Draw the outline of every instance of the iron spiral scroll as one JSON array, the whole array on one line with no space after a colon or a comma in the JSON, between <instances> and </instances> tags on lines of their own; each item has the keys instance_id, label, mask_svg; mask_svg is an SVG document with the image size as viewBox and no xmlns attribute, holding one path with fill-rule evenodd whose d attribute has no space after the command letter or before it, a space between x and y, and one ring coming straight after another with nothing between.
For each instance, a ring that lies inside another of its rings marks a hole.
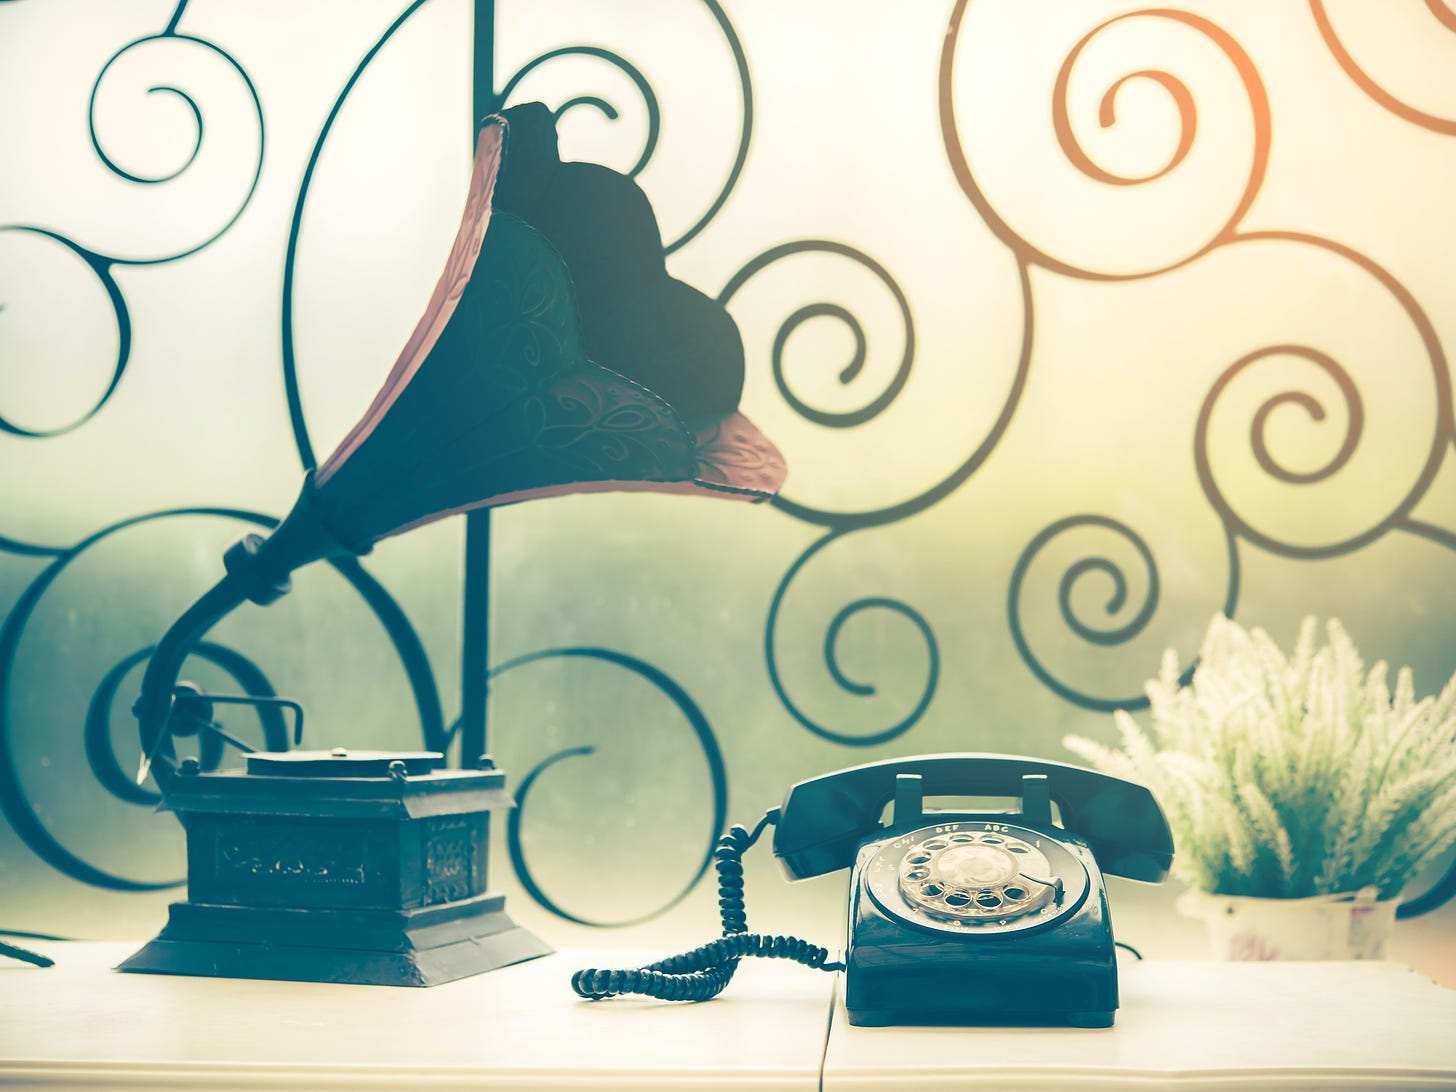
<instances>
[{"instance_id":1,"label":"iron spiral scroll","mask_svg":"<svg viewBox=\"0 0 1456 1092\"><path fill-rule=\"evenodd\" d=\"M1100 165L1075 126L1067 98L1079 64L1105 38L1136 23L1161 25L1219 53L1247 108L1247 167L1241 182L1216 190L1226 206L1209 214L1201 238L1185 230L1180 250L1150 255L1134 265L1121 256L1100 264L1082 239L1063 237L1052 243L1033 237L1036 227L998 209L998 196L985 187L964 147L956 94L963 26L974 4L960 0L950 19L940 70L941 121L947 155L960 187L980 217L1025 266L1060 277L1099 283L1133 282L1166 275L1216 258L1253 260L1276 248L1309 248L1313 259L1342 266L1367 279L1398 308L1426 356L1432 404L1438 407L1425 457L1410 467L1408 486L1362 525L1324 541L1302 542L1259 526L1257 519L1240 511L1234 476L1220 474L1214 447L1234 426L1212 427L1231 384L1255 382L1262 362L1273 358L1305 360L1324 375L1339 404L1332 408L1324 391L1277 390L1262 397L1246 424L1249 452L1259 472L1293 490L1334 485L1353 459L1372 457L1362 391L1354 370L1315 345L1283 340L1254 349L1224 369L1207 392L1190 431L1196 480L1215 516L1225 568L1223 594L1204 597L1199 614L1234 614L1239 604L1242 548L1254 547L1285 558L1316 559L1351 553L1396 530L1452 547L1452 535L1413 516L1453 441L1449 368L1433 325L1412 293L1375 260L1338 240L1306 232L1247 228L1243 225L1267 178L1273 139L1269 96L1256 64L1235 37L1210 18L1167 8L1146 8L1108 18L1085 33L1055 66L1050 130L1067 165L1127 218L1131 229L1153 204L1141 205L1130 196L1188 169L1201 132L1199 96L1161 54L1154 65L1136 69L1136 58L1119 58L1129 71L1106 87L1098 117L1103 131L1131 123L1118 112L1123 88L1143 81L1165 95L1176 115L1177 140L1159 169L1128 175ZM1146 576L1142 602L1131 604L1123 567L1104 556L1088 556L1068 565L1056 589L1057 612L1070 632L1095 649L1121 645L1150 630L1159 614L1157 554L1136 528L1109 514L1083 513L1054 520L1028 543L1013 567L1007 602L1008 625L1020 656L1038 680L1068 701L1091 710L1142 709L1148 701L1137 693L1092 693L1063 681L1026 634L1027 579L1040 552L1054 539L1090 526L1110 529L1132 547ZM1327 429L1345 425L1331 456L1314 469L1292 469L1282 461L1270 432L1272 418L1296 412ZM1105 608L1112 625L1087 622L1075 613L1071 588L1094 572L1111 585ZM1312 0L1312 8L1328 44L1335 44L1322 3ZM1232 95L1216 100L1219 110L1239 109Z\"/></svg>"},{"instance_id":2,"label":"iron spiral scroll","mask_svg":"<svg viewBox=\"0 0 1456 1092\"><path fill-rule=\"evenodd\" d=\"M1019 131L1043 137L1059 169L1037 185L1075 188L1128 237L1158 242L1132 256L1029 216L992 169L1004 150L983 143L966 81L976 78L974 18L991 0L956 0L945 30L932 87L940 145L931 152L964 202L950 212L985 228L1003 253L1006 295L1020 301L1014 336L987 362L970 345L957 361L929 349L938 315L906 289L906 264L874 243L824 234L783 240L730 262L716 297L731 310L757 285L799 259L827 261L864 280L898 324L875 325L848 300L825 294L784 295L772 329L749 346L749 366L796 424L850 447L905 408L909 393L954 369L995 366L1007 377L982 427L904 494L861 506L824 500L815 489L824 467L799 464L775 512L806 532L764 598L762 657L786 726L835 747L911 746L952 668L938 627L948 607L871 586L847 589L804 626L795 626L811 584L833 578L829 558L916 531L940 504L970 504L972 485L1028 414L1046 336L1038 337L1068 283L1123 290L1223 263L1254 285L1266 266L1328 272L1353 284L1406 348L1391 364L1340 352L1301 328L1271 329L1214 366L1180 418L1182 450L1151 474L1181 474L1201 516L1185 529L1205 562L1194 590L1175 559L1190 547L1138 508L1092 503L1044 512L998 565L1007 649L1034 685L1079 710L1141 709L1140 678L1098 668L1140 641L1176 645L1211 612L1238 613L1254 557L1329 562L1402 536L1456 554L1456 533L1428 515L1444 462L1456 448L1456 404L1438 324L1386 260L1338 237L1255 217L1276 160L1270 93L1254 57L1221 19L1164 7L1125 11L1049 45L1035 99L985 98L1032 121ZM158 193L198 176L217 140L235 138L257 151L200 230L149 253L107 244L49 223L0 223L0 243L67 263L116 332L98 384L59 422L36 422L0 404L0 438L34 452L108 419L140 366L133 351L148 332L128 301L143 270L179 262L234 236L277 152L265 105L248 70L219 44L189 30L188 0L179 0L164 27L123 44L96 70L84 127L96 162L130 191ZM32 534L24 512L7 511L0 552L29 569L0 631L0 808L25 844L60 874L112 890L145 890L176 881L132 875L67 843L33 795L21 715L33 702L24 665L69 580L133 537L205 520L268 528L275 517L246 508L193 502L136 513L82 533ZM597 85L578 86L550 104L559 118L593 114L612 125L638 110L645 137L627 151L631 175L645 177L690 106L662 93L627 40L566 43L536 53L499 82L491 58L478 56L504 106L544 72L607 66L637 101L615 101ZM729 770L712 724L684 685L631 651L580 644L527 652L492 667L492 680L548 660L605 665L646 682L677 711L705 772L704 846L678 895L634 921L660 915L703 879L728 812ZM298 465L316 463L300 382L295 313L301 235L320 161L341 112L369 70L431 0L406 2L350 71L315 137L293 200L283 260L279 384ZM732 212L765 110L738 29L718 0L681 0L712 32L736 75L737 130L717 133L727 168L672 227L664 251L685 256ZM138 168L105 125L122 77L183 50L216 70L248 132L218 133L207 94L166 75L132 84L136 107L182 118L181 153L159 169ZM126 640L85 681L72 737L97 790L113 803L150 808L155 795L136 787L111 743L107 712L122 704L125 680L147 654L146 639ZM426 748L446 749L454 738L433 667L407 610L362 563L335 566L394 649ZM1436 140L1456 134L1456 121L1389 85L1332 5L1309 0L1311 32L1357 93L1402 126ZM527 832L551 777L601 756L606 741L556 750L527 770L506 842L520 886L547 912L587 925L617 925L574 906L541 864L530 861ZM1435 410L1419 419L1417 450L1389 468L1379 497L1350 486L1385 448L1391 368ZM1207 142L1232 131L1244 142L1218 151L1240 169L1200 189L1204 204L1178 206L1178 223L1157 222L1151 195L1200 171ZM885 679L846 656L850 633L879 624L893 628L918 676ZM1166 125L1167 144L1157 161L1132 170L1107 157L1103 139L1158 118ZM853 731L800 691L797 634L808 632L814 670L855 710ZM248 651L213 643L198 652L250 694L268 695L274 684ZM1131 29L1169 35L1166 55L1121 57L1112 76L1096 57ZM851 347L844 360L806 362L794 356L804 329L832 324ZM821 406L794 384L804 366L828 370L847 398ZM1284 516L1315 495L1340 517L1313 531ZM1318 432L1325 457L1312 463L1287 449L1290 425ZM1089 72L1098 73L1092 113L1076 108ZM1432 2L1432 30L1456 32L1448 11ZM1200 69L1179 67L1182 45L1211 60ZM262 722L260 740L279 743L280 725ZM496 5L479 0L476 16L494 20ZM0 299L0 322L17 310ZM1303 381L1280 380L1294 364ZM221 760L210 743L203 764Z\"/></svg>"},{"instance_id":3,"label":"iron spiral scroll","mask_svg":"<svg viewBox=\"0 0 1456 1092\"><path fill-rule=\"evenodd\" d=\"M123 286L113 274L117 266L159 266L197 255L226 237L251 204L264 170L265 112L253 80L238 60L213 42L183 30L188 0L179 0L164 30L129 42L103 63L92 90L87 125L94 156L110 173L134 186L156 187L185 180L217 137L208 127L208 100L176 80L147 87L144 95L179 103L196 128L182 162L151 172L130 165L122 152L112 148L97 115L115 75L139 51L164 47L207 51L241 83L256 120L257 156L241 200L201 237L164 253L136 256L105 253L42 225L3 224L0 229L70 251L93 274L113 312L118 350L107 384L94 402L61 426L33 427L0 409L0 432L37 443L75 432L108 413L126 380L136 331ZM95 531L70 544L32 541L22 534L0 534L0 551L42 565L0 627L0 807L27 847L60 873L88 884L120 891L157 890L183 883L181 878L137 877L71 846L53 829L46 805L33 799L17 748L19 727L11 713L28 682L16 663L27 652L38 605L55 596L58 582L96 556L98 549L142 528L169 528L186 519L224 519L265 529L277 525L275 516L227 507L190 506L140 513ZM305 471L317 463L300 386L295 313L300 236L317 168L338 118L367 70L430 0L414 0L402 8L356 64L330 106L307 159L293 204L284 253L280 330L281 382L294 449ZM654 918L684 898L710 866L712 847L726 820L728 775L709 721L685 689L664 671L628 653L612 649L568 647L517 656L490 670L493 678L542 660L597 661L633 674L663 693L686 722L705 762L711 801L702 857L677 896L638 919ZM426 749L446 751L459 724L447 725L436 677L417 630L399 602L358 560L330 562L381 626L401 665ZM159 800L154 789L136 784L112 737L118 707L125 721L125 690L152 650L146 645L125 648L95 673L80 740L95 789L118 804L152 809ZM664 246L669 254L696 238L728 200L747 158L753 119L752 91L743 51L732 25L717 0L702 0L728 48L740 80L742 121L729 172L697 217ZM528 861L522 832L526 803L535 784L560 760L592 752L587 748L559 752L539 762L521 781L521 804L506 833L510 858L525 892L550 913L585 924L607 926L623 923L591 920L554 899ZM655 90L630 60L610 50L584 46L550 51L524 66L496 95L502 106L528 71L561 57L594 56L630 75L654 121L633 173L644 170L657 148L658 112ZM276 689L266 673L247 653L210 639L193 651L195 659L223 670L246 696L271 697ZM277 713L263 712L254 746L285 750L289 743ZM618 110L602 97L588 93L559 104L556 114L587 106L615 119ZM218 737L204 733L198 743L202 769L214 769L224 758ZM492 3L476 3L476 18L494 19ZM490 57L475 58L488 70Z\"/></svg>"}]
</instances>

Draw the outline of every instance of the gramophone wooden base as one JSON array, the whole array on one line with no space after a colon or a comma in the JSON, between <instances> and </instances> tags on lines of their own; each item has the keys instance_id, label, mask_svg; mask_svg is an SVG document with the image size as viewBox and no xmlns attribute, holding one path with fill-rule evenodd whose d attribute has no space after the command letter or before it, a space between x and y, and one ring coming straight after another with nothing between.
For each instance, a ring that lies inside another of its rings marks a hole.
<instances>
[{"instance_id":1,"label":"gramophone wooden base","mask_svg":"<svg viewBox=\"0 0 1456 1092\"><path fill-rule=\"evenodd\" d=\"M173 903L168 922L159 936L117 967L121 971L202 976L404 986L432 986L552 953L550 946L513 922L504 910L504 896L490 893L446 904L410 910L285 909Z\"/></svg>"}]
</instances>

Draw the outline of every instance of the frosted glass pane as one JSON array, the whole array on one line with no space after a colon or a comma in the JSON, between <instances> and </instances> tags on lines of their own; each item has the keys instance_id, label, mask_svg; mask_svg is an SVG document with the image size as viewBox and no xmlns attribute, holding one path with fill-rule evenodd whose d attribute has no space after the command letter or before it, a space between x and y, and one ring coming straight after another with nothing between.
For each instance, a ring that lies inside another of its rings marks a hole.
<instances>
[{"instance_id":1,"label":"frosted glass pane","mask_svg":"<svg viewBox=\"0 0 1456 1092\"><path fill-rule=\"evenodd\" d=\"M743 408L787 454L791 477L772 507L662 496L581 496L503 509L493 517L490 748L515 785L539 768L520 821L520 861L557 911L606 924L651 917L698 876L718 820L753 822L794 780L870 759L953 749L1065 757L1066 732L1112 739L1111 707L1134 706L1166 646L1189 658L1216 610L1291 639L1304 614L1340 615L1368 658L1410 664L1427 693L1456 671L1456 490L1448 346L1456 326L1448 272L1456 234L1456 37L1422 4L1212 4L1141 14L1101 0L1032 15L1024 5L541 0L477 5L494 28L491 55L472 57L474 8L463 0L244 5L20 1L0 13L0 613L0 691L8 824L0 824L0 926L99 936L150 935L174 893L110 891L87 878L159 885L182 875L182 836L173 819L110 792L85 747L128 774L136 762L131 715L143 651L218 574L225 545L292 502L304 465L325 455L365 408L421 311L453 237L467 181L476 68L507 104L539 99L559 109L562 154L633 173L657 208L672 273L724 302L742 330L749 366ZM212 636L308 708L308 744L416 748L431 699L448 725L460 711L461 523L457 519L380 545L355 577L319 565L274 607L238 610ZM749 867L754 925L835 940L842 876L788 889L759 850ZM516 915L559 944L579 935L521 886L500 823L492 872ZM693 938L716 931L709 883L677 909L617 938ZM1166 952L1198 943L1168 916L1172 890L1113 896ZM376 580L431 666L423 692L390 630L359 588ZM236 668L195 660L188 673L209 687L237 689ZM256 717L227 722L256 739Z\"/></svg>"}]
</instances>

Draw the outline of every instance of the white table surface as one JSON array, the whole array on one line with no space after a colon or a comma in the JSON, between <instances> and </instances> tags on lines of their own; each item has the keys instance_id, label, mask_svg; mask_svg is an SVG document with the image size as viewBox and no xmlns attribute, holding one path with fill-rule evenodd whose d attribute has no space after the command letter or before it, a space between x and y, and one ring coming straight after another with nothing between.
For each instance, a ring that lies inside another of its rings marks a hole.
<instances>
[{"instance_id":1,"label":"white table surface","mask_svg":"<svg viewBox=\"0 0 1456 1092\"><path fill-rule=\"evenodd\" d=\"M852 1028L833 995L837 978L776 961L746 960L723 997L703 1005L621 999L587 1004L569 992L568 977L577 966L631 966L653 956L631 951L571 951L428 990L126 974L109 970L139 945L111 943L33 944L58 962L48 970L0 959L0 1087L24 1089L398 1088L561 1089L820 1089L825 1089L1147 1087L1205 1089L1456 1088L1456 993L1393 963L1285 963L1129 962L1121 964L1122 1005L1112 1030Z\"/></svg>"},{"instance_id":2,"label":"white table surface","mask_svg":"<svg viewBox=\"0 0 1456 1092\"><path fill-rule=\"evenodd\" d=\"M1119 966L1120 1006L1113 1029L1006 1029L856 1028L848 1025L842 1004L837 1005L825 1060L823 1089L962 1089L973 1074L997 1088L1037 1089L1175 1087L1179 1089L1352 1089L1456 1088L1456 994L1398 964L1385 962L1123 962Z\"/></svg>"},{"instance_id":3,"label":"white table surface","mask_svg":"<svg viewBox=\"0 0 1456 1092\"><path fill-rule=\"evenodd\" d=\"M635 966L656 957L636 951L569 951L426 989L205 978L111 972L140 943L25 944L57 961L50 969L0 959L0 1088L130 1088L182 1089L457 1088L533 1090L592 1088L817 1090L833 986L833 976L770 960L741 968L727 997L700 1006L640 999L587 1003L571 993L569 975L579 967Z\"/></svg>"}]
</instances>

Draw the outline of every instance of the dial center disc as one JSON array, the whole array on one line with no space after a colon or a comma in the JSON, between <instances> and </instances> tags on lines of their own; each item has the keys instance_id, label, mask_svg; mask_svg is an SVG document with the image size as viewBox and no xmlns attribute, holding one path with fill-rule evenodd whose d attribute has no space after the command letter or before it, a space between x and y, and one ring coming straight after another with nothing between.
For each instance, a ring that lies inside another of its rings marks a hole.
<instances>
[{"instance_id":1,"label":"dial center disc","mask_svg":"<svg viewBox=\"0 0 1456 1092\"><path fill-rule=\"evenodd\" d=\"M1017 875L1018 868L1012 855L999 847L981 844L954 846L943 851L935 859L935 868L948 883L963 887L985 888L1005 883Z\"/></svg>"}]
</instances>

